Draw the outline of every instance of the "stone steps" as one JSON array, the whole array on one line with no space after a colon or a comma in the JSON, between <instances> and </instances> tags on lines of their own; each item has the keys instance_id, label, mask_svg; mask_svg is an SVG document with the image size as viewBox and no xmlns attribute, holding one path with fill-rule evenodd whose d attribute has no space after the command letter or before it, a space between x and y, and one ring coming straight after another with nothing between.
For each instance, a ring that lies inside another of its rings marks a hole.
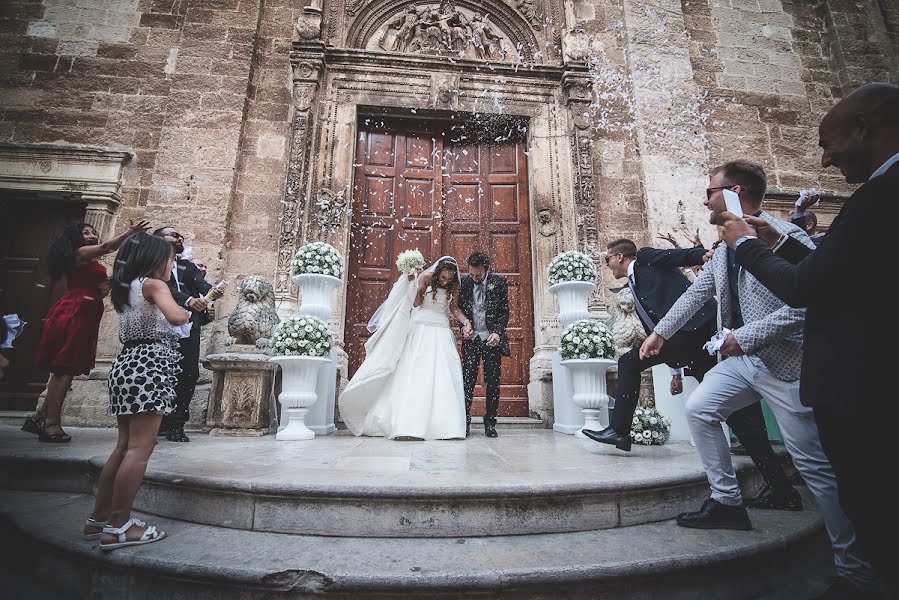
<instances>
[{"instance_id":1,"label":"stone steps","mask_svg":"<svg viewBox=\"0 0 899 600\"><path fill-rule=\"evenodd\" d=\"M547 430L508 430L493 440L477 434L465 441L397 442L338 433L307 442L276 442L273 438L227 439L196 435L188 445L160 441L135 504L136 514L168 531L169 538L157 544L105 554L80 537L80 527L92 506L94 478L116 440L114 431L71 428L71 445L42 444L21 431L0 427L0 550L8 559L0 568L13 579L6 587L28 598L156 599L337 598L634 598L655 600L673 598L795 600L821 590L833 572L828 543L810 497L805 512L751 512L754 529L748 532L691 530L678 527L671 519L676 513L697 508L709 491L694 449L684 443L635 448L631 454ZM759 479L747 459L736 458L743 483L755 489Z\"/></svg>"},{"instance_id":2,"label":"stone steps","mask_svg":"<svg viewBox=\"0 0 899 600\"><path fill-rule=\"evenodd\" d=\"M685 443L648 448L638 447L625 454L610 447L543 430L531 433L511 430L499 438L449 442L373 442L372 451L386 456L367 456L357 437L334 435L317 443L277 443L270 439L250 442L198 436L188 445L161 443L154 455L135 503L135 509L165 517L209 525L264 532L345 537L476 537L556 533L619 528L671 519L681 512L697 508L708 495L708 483L696 459L695 450ZM76 446L58 450L40 447L24 456L0 456L0 488L89 492L109 450L85 446L79 454ZM510 455L518 444L531 446L530 471L503 470L495 451ZM446 459L495 461L467 471L461 479L457 470L439 470L440 464L429 465L431 446L439 459ZM550 455L545 468L539 468L541 444L546 452L583 451L583 465L555 465L556 458ZM759 480L748 459L738 459L739 473L744 486L755 487ZM422 450L422 471L400 470L409 465L409 449ZM321 459L327 467L344 466L339 472L316 467ZM651 460L640 460L645 450Z\"/></svg>"},{"instance_id":3,"label":"stone steps","mask_svg":"<svg viewBox=\"0 0 899 600\"><path fill-rule=\"evenodd\" d=\"M168 533L168 539L147 546L100 553L96 541L80 540L80 526L94 503L87 493L0 491L0 544L22 577L29 575L65 593L97 600L200 597L224 600L253 598L356 598L363 596L386 598L661 598L802 598L795 581L805 581L803 592L823 586L826 579L827 545L815 510L796 513L753 511L753 531L703 531L680 528L670 521L597 531L475 538L342 538L257 532L145 516Z\"/></svg>"}]
</instances>

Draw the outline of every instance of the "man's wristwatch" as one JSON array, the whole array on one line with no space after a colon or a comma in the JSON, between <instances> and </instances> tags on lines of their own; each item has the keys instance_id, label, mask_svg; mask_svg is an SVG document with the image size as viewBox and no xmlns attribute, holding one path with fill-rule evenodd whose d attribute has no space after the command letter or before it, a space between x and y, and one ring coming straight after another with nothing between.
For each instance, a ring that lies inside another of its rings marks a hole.
<instances>
[{"instance_id":1,"label":"man's wristwatch","mask_svg":"<svg viewBox=\"0 0 899 600\"><path fill-rule=\"evenodd\" d=\"M750 239L758 239L757 236L749 235L743 235L738 238L735 243L734 248L736 249L741 244L746 241Z\"/></svg>"}]
</instances>

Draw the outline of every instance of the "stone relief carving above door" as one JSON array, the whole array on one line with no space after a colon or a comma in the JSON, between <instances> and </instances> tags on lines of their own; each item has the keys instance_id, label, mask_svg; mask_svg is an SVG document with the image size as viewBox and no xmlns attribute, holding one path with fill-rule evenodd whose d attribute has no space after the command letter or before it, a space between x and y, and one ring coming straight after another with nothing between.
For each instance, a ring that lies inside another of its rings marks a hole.
<instances>
[{"instance_id":1,"label":"stone relief carving above door","mask_svg":"<svg viewBox=\"0 0 899 600\"><path fill-rule=\"evenodd\" d=\"M513 44L490 19L488 14L457 8L452 1L444 0L439 6L431 4L408 5L404 11L387 22L374 37L378 48L389 51L448 56L481 60L518 62L520 58Z\"/></svg>"},{"instance_id":2,"label":"stone relief carving above door","mask_svg":"<svg viewBox=\"0 0 899 600\"><path fill-rule=\"evenodd\" d=\"M346 46L377 52L393 52L446 57L452 60L466 59L510 63L545 63L554 59L556 51L547 51L546 44L537 40L549 35L548 29L552 28L545 23L548 13L543 0L416 0L401 2L386 0L346 0L348 20Z\"/></svg>"}]
</instances>

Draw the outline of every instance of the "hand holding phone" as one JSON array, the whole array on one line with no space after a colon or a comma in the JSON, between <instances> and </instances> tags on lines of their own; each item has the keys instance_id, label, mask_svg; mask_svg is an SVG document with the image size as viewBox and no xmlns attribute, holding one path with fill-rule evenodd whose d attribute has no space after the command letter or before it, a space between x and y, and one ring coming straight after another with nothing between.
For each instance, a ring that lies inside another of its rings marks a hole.
<instances>
[{"instance_id":1,"label":"hand holding phone","mask_svg":"<svg viewBox=\"0 0 899 600\"><path fill-rule=\"evenodd\" d=\"M736 215L737 217L742 218L743 214L739 197L737 193L727 189L723 189L722 192L724 196L726 207L728 211Z\"/></svg>"}]
</instances>

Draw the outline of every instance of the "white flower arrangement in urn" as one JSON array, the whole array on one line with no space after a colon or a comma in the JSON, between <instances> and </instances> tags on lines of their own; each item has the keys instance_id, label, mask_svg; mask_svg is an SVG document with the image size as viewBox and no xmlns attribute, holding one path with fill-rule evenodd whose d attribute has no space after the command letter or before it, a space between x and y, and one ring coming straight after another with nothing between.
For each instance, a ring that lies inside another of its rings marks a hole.
<instances>
[{"instance_id":1,"label":"white flower arrangement in urn","mask_svg":"<svg viewBox=\"0 0 899 600\"><path fill-rule=\"evenodd\" d=\"M582 319L572 323L563 331L560 342L559 350L562 359L588 359L599 358L614 359L616 355L616 344L610 331L603 323L595 319Z\"/></svg>"},{"instance_id":2,"label":"white flower arrangement in urn","mask_svg":"<svg viewBox=\"0 0 899 600\"><path fill-rule=\"evenodd\" d=\"M292 265L292 275L314 274L327 275L340 278L343 272L343 260L336 248L324 242L313 242L303 245L296 253Z\"/></svg>"},{"instance_id":3,"label":"white flower arrangement in urn","mask_svg":"<svg viewBox=\"0 0 899 600\"><path fill-rule=\"evenodd\" d=\"M409 275L421 270L424 269L425 263L422 253L417 249L412 249L401 252L398 256L396 261L396 265L399 271L405 275Z\"/></svg>"},{"instance_id":4,"label":"white flower arrangement in urn","mask_svg":"<svg viewBox=\"0 0 899 600\"><path fill-rule=\"evenodd\" d=\"M665 417L654 407L648 407L646 408L637 408L635 412L630 433L631 438L634 443L645 445L662 445L669 439L671 422Z\"/></svg>"},{"instance_id":5,"label":"white flower arrangement in urn","mask_svg":"<svg viewBox=\"0 0 899 600\"><path fill-rule=\"evenodd\" d=\"M329 357L332 345L332 333L325 322L313 316L307 315L299 315L285 320L278 324L272 336L271 345L272 353L279 356L296 356Z\"/></svg>"},{"instance_id":6,"label":"white flower arrangement in urn","mask_svg":"<svg viewBox=\"0 0 899 600\"><path fill-rule=\"evenodd\" d=\"M575 251L567 251L561 253L554 257L550 263L548 270L548 279L551 286L559 283L575 281L582 281L591 283L595 283L597 276L596 266L594 262L590 257L583 253Z\"/></svg>"}]
</instances>

